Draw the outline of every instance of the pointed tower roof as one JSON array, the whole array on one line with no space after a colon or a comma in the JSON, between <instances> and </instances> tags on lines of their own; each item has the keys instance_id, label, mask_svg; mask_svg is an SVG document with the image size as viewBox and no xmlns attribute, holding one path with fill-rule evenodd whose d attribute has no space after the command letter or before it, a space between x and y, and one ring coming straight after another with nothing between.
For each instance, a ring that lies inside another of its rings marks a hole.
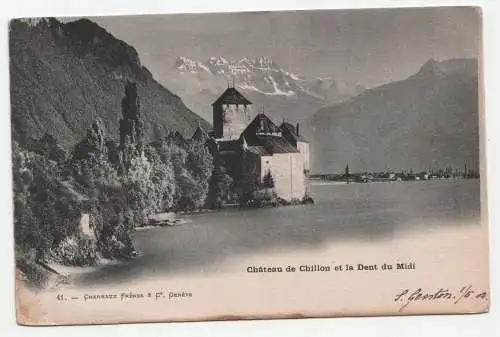
<instances>
[{"instance_id":1,"label":"pointed tower roof","mask_svg":"<svg viewBox=\"0 0 500 337\"><path fill-rule=\"evenodd\" d=\"M233 87L230 87L226 89L226 91L211 105L228 104L232 104L251 105L252 103Z\"/></svg>"},{"instance_id":2,"label":"pointed tower roof","mask_svg":"<svg viewBox=\"0 0 500 337\"><path fill-rule=\"evenodd\" d=\"M192 139L202 141L208 139L209 137L208 133L199 126L198 126L195 131L192 137Z\"/></svg>"},{"instance_id":3,"label":"pointed tower roof","mask_svg":"<svg viewBox=\"0 0 500 337\"><path fill-rule=\"evenodd\" d=\"M259 113L254 119L247 127L244 131L245 136L246 135L250 134L254 135L258 134L277 135L281 135L281 130L263 113Z\"/></svg>"}]
</instances>

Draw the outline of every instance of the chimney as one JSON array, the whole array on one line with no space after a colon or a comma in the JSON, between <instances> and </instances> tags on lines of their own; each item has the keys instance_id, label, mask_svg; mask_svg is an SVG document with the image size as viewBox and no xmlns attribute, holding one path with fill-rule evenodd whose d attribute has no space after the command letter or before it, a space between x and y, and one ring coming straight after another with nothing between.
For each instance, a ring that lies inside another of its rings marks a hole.
<instances>
[{"instance_id":1,"label":"chimney","mask_svg":"<svg viewBox=\"0 0 500 337\"><path fill-rule=\"evenodd\" d=\"M296 126L296 134L299 135L299 123L297 123Z\"/></svg>"}]
</instances>

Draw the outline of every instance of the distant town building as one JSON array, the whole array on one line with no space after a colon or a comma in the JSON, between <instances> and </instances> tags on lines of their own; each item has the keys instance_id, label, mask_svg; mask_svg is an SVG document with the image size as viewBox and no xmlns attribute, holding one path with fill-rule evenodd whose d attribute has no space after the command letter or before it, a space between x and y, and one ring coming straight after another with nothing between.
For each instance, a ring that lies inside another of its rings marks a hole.
<instances>
[{"instance_id":1,"label":"distant town building","mask_svg":"<svg viewBox=\"0 0 500 337\"><path fill-rule=\"evenodd\" d=\"M234 88L230 87L212 104L213 110L213 130L206 134L199 126L193 136L199 139L209 135L208 141L212 153L233 179L238 193L243 194L249 187L262 184L265 175L270 172L274 181L274 189L278 197L288 200L301 199L306 195L306 174L310 171L309 148L309 143L300 133L299 124L293 125L284 121L279 128L265 113L259 113L252 119L252 103Z\"/></svg>"}]
</instances>

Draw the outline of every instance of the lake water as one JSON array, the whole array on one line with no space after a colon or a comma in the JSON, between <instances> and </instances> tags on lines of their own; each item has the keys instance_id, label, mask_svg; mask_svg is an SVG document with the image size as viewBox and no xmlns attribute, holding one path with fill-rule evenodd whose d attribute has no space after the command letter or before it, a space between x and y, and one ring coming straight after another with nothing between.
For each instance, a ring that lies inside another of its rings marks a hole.
<instances>
[{"instance_id":1,"label":"lake water","mask_svg":"<svg viewBox=\"0 0 500 337\"><path fill-rule=\"evenodd\" d=\"M152 228L138 231L134 234L134 244L140 256L129 262L104 266L84 274L75 280L75 285L99 285L127 282L137 278L170 276L188 273L203 273L224 272L218 269L227 259L237 256L316 248L323 244L349 241L359 243L376 240L387 240L416 231L424 231L442 227L472 226L480 223L480 201L479 180L433 181L356 184L311 184L310 192L316 204L262 209L234 209L196 214L187 217L188 223L177 227Z\"/></svg>"}]
</instances>

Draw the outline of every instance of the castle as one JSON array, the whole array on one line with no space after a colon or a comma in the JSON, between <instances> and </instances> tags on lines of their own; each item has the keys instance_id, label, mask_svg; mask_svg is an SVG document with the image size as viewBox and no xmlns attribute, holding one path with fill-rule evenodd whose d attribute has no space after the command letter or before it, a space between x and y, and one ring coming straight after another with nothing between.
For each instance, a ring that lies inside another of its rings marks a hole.
<instances>
[{"instance_id":1,"label":"castle","mask_svg":"<svg viewBox=\"0 0 500 337\"><path fill-rule=\"evenodd\" d=\"M240 194L246 192L250 186L261 186L265 175L270 173L274 181L274 190L278 197L290 201L294 199L302 199L306 194L306 176L310 169L309 152L309 144L300 133L299 124L293 125L284 121L279 127L272 122L270 118L263 113L259 113L252 119L253 106L251 102L233 87L229 87L212 105L213 109L213 129L206 136L213 155L226 170L235 183L235 188ZM203 131L198 127L193 137L199 138L203 136Z\"/></svg>"}]
</instances>

